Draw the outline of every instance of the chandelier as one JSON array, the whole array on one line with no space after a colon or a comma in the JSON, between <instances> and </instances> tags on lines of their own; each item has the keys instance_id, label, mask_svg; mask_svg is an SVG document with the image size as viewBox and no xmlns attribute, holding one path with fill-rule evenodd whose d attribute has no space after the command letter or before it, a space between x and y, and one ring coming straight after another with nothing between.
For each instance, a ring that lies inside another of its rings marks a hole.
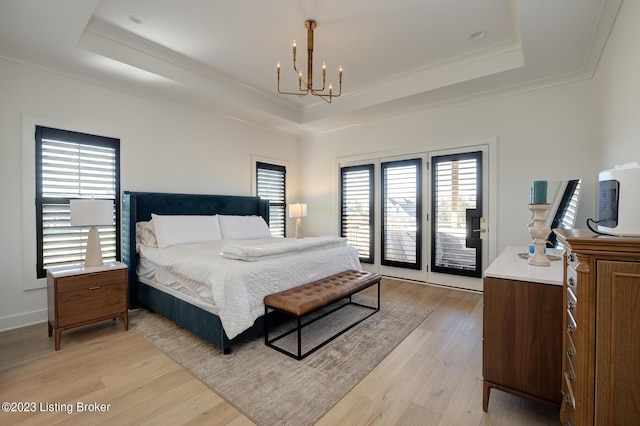
<instances>
[{"instance_id":1,"label":"chandelier","mask_svg":"<svg viewBox=\"0 0 640 426\"><path fill-rule=\"evenodd\" d=\"M318 89L313 87L313 50L314 30L318 24L313 20L308 20L304 22L307 30L307 77L305 82L302 71L297 68L296 63L296 43L294 39L293 44L293 67L298 76L298 92L288 92L280 90L280 62L277 63L277 71L278 93L289 95L297 95L302 96L310 93L315 96L319 97L325 101L331 104L332 98L341 96L342 78L342 66L339 67L339 90L337 94L333 93L332 83L328 87L328 92L325 92L326 78L326 66L324 61L322 67L322 88Z\"/></svg>"}]
</instances>

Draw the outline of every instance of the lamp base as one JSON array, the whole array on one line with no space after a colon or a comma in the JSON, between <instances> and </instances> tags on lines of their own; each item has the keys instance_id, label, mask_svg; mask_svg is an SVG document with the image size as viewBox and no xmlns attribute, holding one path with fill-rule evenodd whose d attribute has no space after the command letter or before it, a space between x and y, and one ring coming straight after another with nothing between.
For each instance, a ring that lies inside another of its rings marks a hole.
<instances>
[{"instance_id":1,"label":"lamp base","mask_svg":"<svg viewBox=\"0 0 640 426\"><path fill-rule=\"evenodd\" d=\"M296 232L295 236L298 240L299 239L303 238L303 234L302 223L301 218L297 218L296 223Z\"/></svg>"},{"instance_id":2,"label":"lamp base","mask_svg":"<svg viewBox=\"0 0 640 426\"><path fill-rule=\"evenodd\" d=\"M89 231L87 242L85 257L85 267L98 266L103 266L103 260L98 230L95 226L92 226Z\"/></svg>"}]
</instances>

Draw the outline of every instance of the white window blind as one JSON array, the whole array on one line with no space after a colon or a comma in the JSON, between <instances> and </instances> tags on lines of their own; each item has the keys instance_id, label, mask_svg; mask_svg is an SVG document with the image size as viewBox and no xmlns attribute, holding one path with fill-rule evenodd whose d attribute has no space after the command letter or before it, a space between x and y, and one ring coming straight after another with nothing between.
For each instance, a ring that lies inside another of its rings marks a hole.
<instances>
[{"instance_id":1,"label":"white window blind","mask_svg":"<svg viewBox=\"0 0 640 426\"><path fill-rule=\"evenodd\" d=\"M382 176L383 182L382 191L383 213L382 264L387 265L415 269L421 269L421 159L416 159L382 163Z\"/></svg>"},{"instance_id":2,"label":"white window blind","mask_svg":"<svg viewBox=\"0 0 640 426\"><path fill-rule=\"evenodd\" d=\"M257 190L257 196L263 199L269 200L269 225L271 233L274 237L285 237L286 233L286 211L285 204L286 196L285 192L286 184L286 168L283 166L259 162L257 162L257 182L256 186Z\"/></svg>"},{"instance_id":3,"label":"white window blind","mask_svg":"<svg viewBox=\"0 0 640 426\"><path fill-rule=\"evenodd\" d=\"M117 232L119 221L118 211L119 177L119 140L53 129L38 127L36 131L37 156L36 203L37 212L38 264L38 277L44 277L46 269L55 266L83 262L89 227L73 227L70 223L70 212L69 203L71 199L88 198L114 200L114 220L112 225L98 226L102 252L104 260L115 260L119 255L119 236Z\"/></svg>"},{"instance_id":4,"label":"white window blind","mask_svg":"<svg viewBox=\"0 0 640 426\"><path fill-rule=\"evenodd\" d=\"M560 221L560 228L568 229L572 229L575 224L580 198L581 190L581 180L577 180L575 183L575 186L569 200L565 210Z\"/></svg>"},{"instance_id":5,"label":"white window blind","mask_svg":"<svg viewBox=\"0 0 640 426\"><path fill-rule=\"evenodd\" d=\"M358 249L361 262L373 263L373 165L364 165L341 168L341 236L346 237L349 244Z\"/></svg>"}]
</instances>

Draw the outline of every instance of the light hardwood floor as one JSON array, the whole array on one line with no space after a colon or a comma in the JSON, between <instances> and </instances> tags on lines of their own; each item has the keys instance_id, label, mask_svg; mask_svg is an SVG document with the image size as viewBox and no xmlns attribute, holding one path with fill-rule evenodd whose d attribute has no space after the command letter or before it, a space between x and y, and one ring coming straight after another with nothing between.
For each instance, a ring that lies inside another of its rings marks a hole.
<instances>
[{"instance_id":1,"label":"light hardwood floor","mask_svg":"<svg viewBox=\"0 0 640 426\"><path fill-rule=\"evenodd\" d=\"M64 332L61 341L61 350L55 353L53 338L48 338L46 323L0 333L0 402L36 403L35 413L0 413L0 424L50 425L57 424L172 424L249 425L254 424L241 413L136 333L134 319L126 333L120 321L111 321ZM559 425L558 412L493 389L488 413L482 412L482 298L480 294L388 279L383 279L382 298L433 308L433 313L368 375L319 421L318 425ZM107 412L77 412L77 402L109 404ZM54 404L73 402L73 414L67 414L63 407Z\"/></svg>"}]
</instances>

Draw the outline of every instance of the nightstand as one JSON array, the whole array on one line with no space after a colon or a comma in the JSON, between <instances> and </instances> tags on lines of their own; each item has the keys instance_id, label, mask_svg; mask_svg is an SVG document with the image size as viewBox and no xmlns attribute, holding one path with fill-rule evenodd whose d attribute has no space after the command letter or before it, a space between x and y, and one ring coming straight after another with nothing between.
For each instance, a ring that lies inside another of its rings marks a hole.
<instances>
[{"instance_id":1,"label":"nightstand","mask_svg":"<svg viewBox=\"0 0 640 426\"><path fill-rule=\"evenodd\" d=\"M102 266L85 268L83 264L70 266L49 268L47 272L48 328L49 338L55 333L55 350L60 350L60 336L63 331L73 328L109 319L122 317L124 324L124 329L128 331L127 292L127 266L120 262L107 262Z\"/></svg>"}]
</instances>

